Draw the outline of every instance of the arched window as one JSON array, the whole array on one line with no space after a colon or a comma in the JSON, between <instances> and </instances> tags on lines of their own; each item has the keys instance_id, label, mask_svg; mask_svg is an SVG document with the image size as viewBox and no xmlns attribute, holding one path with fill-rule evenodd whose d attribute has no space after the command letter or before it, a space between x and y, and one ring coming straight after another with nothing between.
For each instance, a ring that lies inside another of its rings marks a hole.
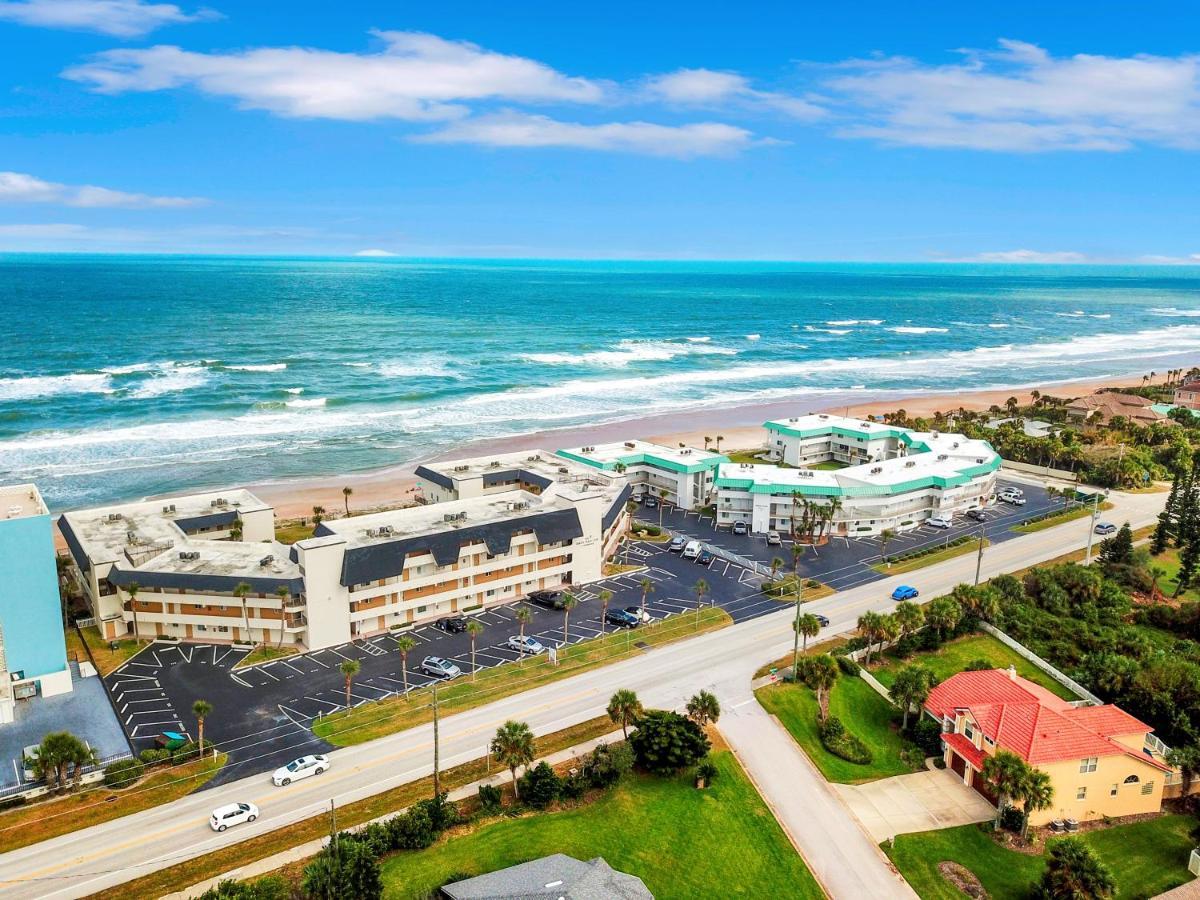
<instances>
[{"instance_id":1,"label":"arched window","mask_svg":"<svg viewBox=\"0 0 1200 900\"><path fill-rule=\"evenodd\" d=\"M1125 784L1134 784L1139 783L1140 779L1136 774L1127 777L1124 781Z\"/></svg>"}]
</instances>

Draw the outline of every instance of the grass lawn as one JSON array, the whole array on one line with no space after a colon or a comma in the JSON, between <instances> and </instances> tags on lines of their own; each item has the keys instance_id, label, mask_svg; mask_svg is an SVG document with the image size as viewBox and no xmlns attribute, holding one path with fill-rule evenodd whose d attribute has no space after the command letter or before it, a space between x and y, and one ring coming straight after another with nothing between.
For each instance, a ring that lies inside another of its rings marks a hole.
<instances>
[{"instance_id":1,"label":"grass lawn","mask_svg":"<svg viewBox=\"0 0 1200 900\"><path fill-rule=\"evenodd\" d=\"M210 758L178 766L160 769L130 787L118 790L101 786L41 802L32 803L0 813L0 847L8 851L73 832L178 799L198 789L214 776L225 763L225 755L220 753L215 761Z\"/></svg>"},{"instance_id":2,"label":"grass lawn","mask_svg":"<svg viewBox=\"0 0 1200 900\"><path fill-rule=\"evenodd\" d=\"M116 650L110 649L109 642L102 638L97 627L90 626L82 629L87 646L86 651L80 639L78 632L74 627L67 628L65 636L68 656L80 660L88 659L87 651L90 650L99 674L105 676L121 666L140 650L148 645L147 641L138 642L131 639L118 641Z\"/></svg>"},{"instance_id":3,"label":"grass lawn","mask_svg":"<svg viewBox=\"0 0 1200 900\"><path fill-rule=\"evenodd\" d=\"M794 575L784 575L773 582L764 582L763 590L767 597L783 602L794 603L796 592L795 584L796 580ZM804 588L802 596L802 603L813 601L832 595L836 591L831 587L821 582L806 578L804 582Z\"/></svg>"},{"instance_id":4,"label":"grass lawn","mask_svg":"<svg viewBox=\"0 0 1200 900\"><path fill-rule=\"evenodd\" d=\"M950 859L970 869L980 880L993 900L1022 900L1029 895L1029 889L1041 876L1045 858L1005 849L991 840L979 827L972 825L937 831L898 835L893 848L884 843L884 850L923 900L961 900L963 895L941 876L937 864ZM1185 865L1194 843L1188 835L1195 821L1187 816L1167 815L1157 819L1085 833L1079 836L1112 872L1117 885L1117 900L1154 896L1191 879Z\"/></svg>"},{"instance_id":5,"label":"grass lawn","mask_svg":"<svg viewBox=\"0 0 1200 900\"><path fill-rule=\"evenodd\" d=\"M756 696L765 709L777 717L829 782L858 783L915 771L902 757L903 741L893 723L900 713L861 679L842 674L834 685L830 697L830 715L840 718L848 730L860 738L871 749L873 761L866 765L855 764L829 753L820 743L817 725L818 708L815 694L807 687L788 684L773 685L757 690Z\"/></svg>"},{"instance_id":6,"label":"grass lawn","mask_svg":"<svg viewBox=\"0 0 1200 900\"><path fill-rule=\"evenodd\" d=\"M300 652L300 648L293 646L278 647L270 645L260 645L241 659L233 668L237 669L290 656Z\"/></svg>"},{"instance_id":7,"label":"grass lawn","mask_svg":"<svg viewBox=\"0 0 1200 900\"><path fill-rule=\"evenodd\" d=\"M558 852L586 860L600 855L615 869L640 877L657 899L743 896L817 898L824 894L729 751L712 753L719 775L710 789L695 790L688 775L668 779L636 775L594 802L563 811L495 821L467 835L451 837L426 850L394 854L382 865L386 899L426 898L452 875L478 875Z\"/></svg>"},{"instance_id":8,"label":"grass lawn","mask_svg":"<svg viewBox=\"0 0 1200 900\"><path fill-rule=\"evenodd\" d=\"M846 468L846 464L840 462L835 460L829 460L824 462L815 464L806 468L818 471L834 471Z\"/></svg>"},{"instance_id":9,"label":"grass lawn","mask_svg":"<svg viewBox=\"0 0 1200 900\"><path fill-rule=\"evenodd\" d=\"M1063 523L1086 517L1093 512L1091 504L1069 508L1061 508L1052 515L1039 521L1013 527L1012 531L1023 533L1032 533L1057 526ZM1100 510L1107 510L1113 508L1113 504L1109 502L1100 503Z\"/></svg>"},{"instance_id":10,"label":"grass lawn","mask_svg":"<svg viewBox=\"0 0 1200 900\"><path fill-rule=\"evenodd\" d=\"M1152 558L1152 564L1163 568L1166 573L1160 581L1160 590L1169 597L1173 596L1177 588L1177 577L1179 569L1179 550L1175 548L1169 548L1162 553ZM1191 587L1180 595L1180 600L1200 600L1200 587Z\"/></svg>"},{"instance_id":11,"label":"grass lawn","mask_svg":"<svg viewBox=\"0 0 1200 900\"><path fill-rule=\"evenodd\" d=\"M1010 648L988 634L973 634L952 640L933 652L919 652L904 660L899 660L885 653L886 665L872 669L872 673L881 683L890 688L896 672L907 664L919 662L929 667L939 679L943 680L965 669L968 663L977 659L987 659L996 668L1005 668L1014 664L1018 674L1048 689L1058 696L1070 700L1079 699L1071 692Z\"/></svg>"},{"instance_id":12,"label":"grass lawn","mask_svg":"<svg viewBox=\"0 0 1200 900\"><path fill-rule=\"evenodd\" d=\"M329 822L327 815L323 814L300 821L93 894L88 900L154 900L172 892L181 891L197 883L328 834ZM432 795L432 777L428 777L337 807L338 824L342 827L356 825L408 807L414 802ZM535 753L544 756L611 733L615 726L606 715L535 739ZM481 758L441 772L441 787L443 791L469 784L487 775L485 760Z\"/></svg>"},{"instance_id":13,"label":"grass lawn","mask_svg":"<svg viewBox=\"0 0 1200 900\"><path fill-rule=\"evenodd\" d=\"M281 543L289 545L313 536L314 526L310 524L302 524L295 521L277 523L275 531L276 540Z\"/></svg>"},{"instance_id":14,"label":"grass lawn","mask_svg":"<svg viewBox=\"0 0 1200 900\"><path fill-rule=\"evenodd\" d=\"M908 559L893 561L890 566L882 561L871 566L875 571L885 575L893 575L905 573L943 562L956 557L971 553L978 553L979 540L971 540L944 549ZM984 542L985 548L991 544L986 538Z\"/></svg>"},{"instance_id":15,"label":"grass lawn","mask_svg":"<svg viewBox=\"0 0 1200 900\"><path fill-rule=\"evenodd\" d=\"M767 450L761 448L726 451L723 453L732 463L755 464L762 464L768 462L765 458Z\"/></svg>"},{"instance_id":16,"label":"grass lawn","mask_svg":"<svg viewBox=\"0 0 1200 900\"><path fill-rule=\"evenodd\" d=\"M567 647L558 653L558 666L552 666L544 654L520 662L480 671L476 680L472 682L470 672L439 688L439 706L444 716L468 709L603 665L645 652L638 644L652 646L668 643L732 624L730 616L718 607L703 607L698 618L690 612L632 630L624 630ZM431 689L419 689L409 693L407 699L396 697L326 716L312 729L316 735L338 746L349 746L397 732L431 720Z\"/></svg>"}]
</instances>

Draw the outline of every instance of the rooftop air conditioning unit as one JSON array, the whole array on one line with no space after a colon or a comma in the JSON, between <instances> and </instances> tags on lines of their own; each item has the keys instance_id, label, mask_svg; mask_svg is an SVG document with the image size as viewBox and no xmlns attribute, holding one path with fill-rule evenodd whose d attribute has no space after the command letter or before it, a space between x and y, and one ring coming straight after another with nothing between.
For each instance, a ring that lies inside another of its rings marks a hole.
<instances>
[{"instance_id":1,"label":"rooftop air conditioning unit","mask_svg":"<svg viewBox=\"0 0 1200 900\"><path fill-rule=\"evenodd\" d=\"M977 458L976 460L977 464L982 464L985 462L985 458Z\"/></svg>"},{"instance_id":2,"label":"rooftop air conditioning unit","mask_svg":"<svg viewBox=\"0 0 1200 900\"><path fill-rule=\"evenodd\" d=\"M126 534L127 543L132 544L137 543L137 536L135 532L130 530Z\"/></svg>"},{"instance_id":3,"label":"rooftop air conditioning unit","mask_svg":"<svg viewBox=\"0 0 1200 900\"><path fill-rule=\"evenodd\" d=\"M526 461L533 462L540 461L541 458L540 455L531 455L527 457Z\"/></svg>"},{"instance_id":4,"label":"rooftop air conditioning unit","mask_svg":"<svg viewBox=\"0 0 1200 900\"><path fill-rule=\"evenodd\" d=\"M952 445L952 449L956 449L960 446L959 442L955 441Z\"/></svg>"},{"instance_id":5,"label":"rooftop air conditioning unit","mask_svg":"<svg viewBox=\"0 0 1200 900\"><path fill-rule=\"evenodd\" d=\"M939 454L937 458L939 462L940 461L945 461L949 458L947 454Z\"/></svg>"},{"instance_id":6,"label":"rooftop air conditioning unit","mask_svg":"<svg viewBox=\"0 0 1200 900\"><path fill-rule=\"evenodd\" d=\"M119 513L110 513L104 518L108 522L114 522L121 521L122 517Z\"/></svg>"},{"instance_id":7,"label":"rooftop air conditioning unit","mask_svg":"<svg viewBox=\"0 0 1200 900\"><path fill-rule=\"evenodd\" d=\"M164 505L162 508L162 513L167 514L171 511L171 510L170 506Z\"/></svg>"},{"instance_id":8,"label":"rooftop air conditioning unit","mask_svg":"<svg viewBox=\"0 0 1200 900\"><path fill-rule=\"evenodd\" d=\"M799 473L800 476L810 478L814 477L814 472L807 470L800 470Z\"/></svg>"},{"instance_id":9,"label":"rooftop air conditioning unit","mask_svg":"<svg viewBox=\"0 0 1200 900\"><path fill-rule=\"evenodd\" d=\"M379 526L378 532L381 536L388 535L392 534L394 530L392 526L389 525Z\"/></svg>"},{"instance_id":10,"label":"rooftop air conditioning unit","mask_svg":"<svg viewBox=\"0 0 1200 900\"><path fill-rule=\"evenodd\" d=\"M444 516L444 522L452 522L457 519L457 515L452 513L445 513Z\"/></svg>"},{"instance_id":11,"label":"rooftop air conditioning unit","mask_svg":"<svg viewBox=\"0 0 1200 900\"><path fill-rule=\"evenodd\" d=\"M933 438L935 438L939 437L939 432L936 430L932 430L930 433Z\"/></svg>"},{"instance_id":12,"label":"rooftop air conditioning unit","mask_svg":"<svg viewBox=\"0 0 1200 900\"><path fill-rule=\"evenodd\" d=\"M916 464L916 460L908 460L904 463L906 468L913 468Z\"/></svg>"},{"instance_id":13,"label":"rooftop air conditioning unit","mask_svg":"<svg viewBox=\"0 0 1200 900\"><path fill-rule=\"evenodd\" d=\"M629 449L634 449L636 446L635 442L629 441L624 442L624 446Z\"/></svg>"},{"instance_id":14,"label":"rooftop air conditioning unit","mask_svg":"<svg viewBox=\"0 0 1200 900\"><path fill-rule=\"evenodd\" d=\"M181 560L185 560L190 559L190 553L186 551L182 551L178 553L178 558Z\"/></svg>"},{"instance_id":15,"label":"rooftop air conditioning unit","mask_svg":"<svg viewBox=\"0 0 1200 900\"><path fill-rule=\"evenodd\" d=\"M468 471L470 467L469 465L458 465L454 467L454 471L459 472Z\"/></svg>"},{"instance_id":16,"label":"rooftop air conditioning unit","mask_svg":"<svg viewBox=\"0 0 1200 900\"><path fill-rule=\"evenodd\" d=\"M499 468L502 464L498 461L491 461L489 464L489 468Z\"/></svg>"},{"instance_id":17,"label":"rooftop air conditioning unit","mask_svg":"<svg viewBox=\"0 0 1200 900\"><path fill-rule=\"evenodd\" d=\"M569 470L566 466L561 466L557 469L559 474L569 474Z\"/></svg>"},{"instance_id":18,"label":"rooftop air conditioning unit","mask_svg":"<svg viewBox=\"0 0 1200 900\"><path fill-rule=\"evenodd\" d=\"M883 470L881 466L876 466L871 468L870 473L874 475L877 474L881 474Z\"/></svg>"},{"instance_id":19,"label":"rooftop air conditioning unit","mask_svg":"<svg viewBox=\"0 0 1200 900\"><path fill-rule=\"evenodd\" d=\"M368 528L365 532L366 536L372 538L376 537L378 533L376 529L372 528Z\"/></svg>"},{"instance_id":20,"label":"rooftop air conditioning unit","mask_svg":"<svg viewBox=\"0 0 1200 900\"><path fill-rule=\"evenodd\" d=\"M794 423L798 422L798 418L797 417L793 417L788 420L790 423Z\"/></svg>"},{"instance_id":21,"label":"rooftop air conditioning unit","mask_svg":"<svg viewBox=\"0 0 1200 900\"><path fill-rule=\"evenodd\" d=\"M259 560L260 567L265 567L271 565L274 561L274 555L267 555Z\"/></svg>"}]
</instances>

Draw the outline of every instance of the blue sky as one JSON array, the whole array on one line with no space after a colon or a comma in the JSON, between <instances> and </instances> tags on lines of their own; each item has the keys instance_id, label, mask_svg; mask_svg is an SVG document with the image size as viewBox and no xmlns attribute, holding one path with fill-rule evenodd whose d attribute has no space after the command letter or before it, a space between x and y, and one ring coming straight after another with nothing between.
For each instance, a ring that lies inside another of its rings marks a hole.
<instances>
[{"instance_id":1,"label":"blue sky","mask_svg":"<svg viewBox=\"0 0 1200 900\"><path fill-rule=\"evenodd\" d=\"M437 3L212 1L210 6L122 0L0 0L0 250L577 257L1199 262L1200 35L1189 3L925 3L819 3Z\"/></svg>"}]
</instances>

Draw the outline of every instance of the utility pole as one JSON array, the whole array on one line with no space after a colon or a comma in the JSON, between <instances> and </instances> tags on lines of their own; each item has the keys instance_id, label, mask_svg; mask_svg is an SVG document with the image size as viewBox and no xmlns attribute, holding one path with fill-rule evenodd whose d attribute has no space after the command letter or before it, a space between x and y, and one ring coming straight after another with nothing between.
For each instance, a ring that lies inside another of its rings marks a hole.
<instances>
[{"instance_id":1,"label":"utility pole","mask_svg":"<svg viewBox=\"0 0 1200 900\"><path fill-rule=\"evenodd\" d=\"M797 575L797 587L795 607L795 613L793 625L794 635L793 660L793 683L798 682L798 666L799 652L800 632L799 625L801 613L803 582L803 578Z\"/></svg>"},{"instance_id":2,"label":"utility pole","mask_svg":"<svg viewBox=\"0 0 1200 900\"><path fill-rule=\"evenodd\" d=\"M338 852L338 845L335 801L331 797L330 804L330 823L331 845L333 849L334 856L336 857Z\"/></svg>"},{"instance_id":3,"label":"utility pole","mask_svg":"<svg viewBox=\"0 0 1200 900\"><path fill-rule=\"evenodd\" d=\"M974 582L975 586L978 586L981 576L981 568L986 537L986 525L981 525L980 529L977 558L977 563Z\"/></svg>"},{"instance_id":4,"label":"utility pole","mask_svg":"<svg viewBox=\"0 0 1200 900\"><path fill-rule=\"evenodd\" d=\"M1099 492L1093 495L1093 511L1091 516L1088 521L1088 532L1085 556L1085 565L1090 565L1092 556L1092 548L1095 523L1098 514Z\"/></svg>"},{"instance_id":5,"label":"utility pole","mask_svg":"<svg viewBox=\"0 0 1200 900\"><path fill-rule=\"evenodd\" d=\"M440 796L439 750L439 717L437 687L437 682L433 681L433 786L435 799Z\"/></svg>"}]
</instances>

